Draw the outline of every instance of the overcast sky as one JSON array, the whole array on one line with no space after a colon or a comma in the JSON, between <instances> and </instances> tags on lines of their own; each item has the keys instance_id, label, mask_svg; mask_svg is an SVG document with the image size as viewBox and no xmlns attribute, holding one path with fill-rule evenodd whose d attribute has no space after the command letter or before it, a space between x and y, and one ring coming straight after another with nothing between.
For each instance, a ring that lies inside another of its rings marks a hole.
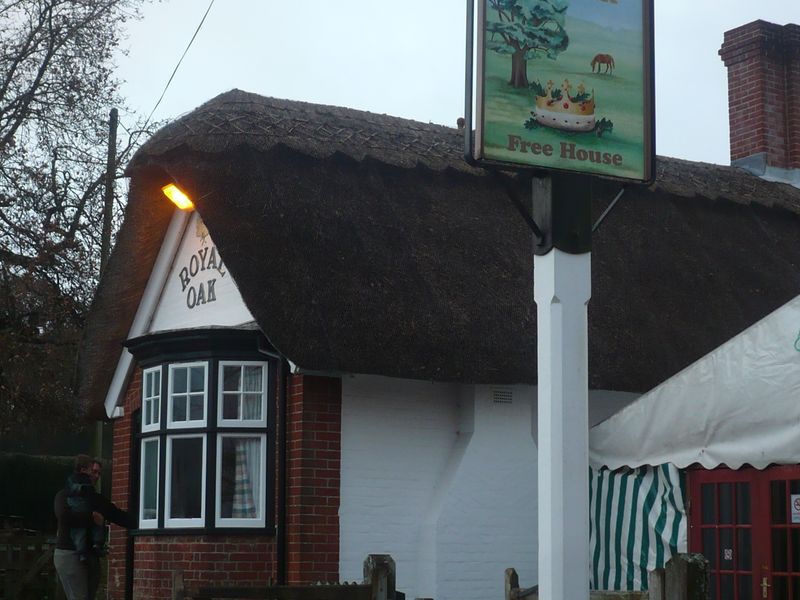
<instances>
[{"instance_id":1,"label":"overcast sky","mask_svg":"<svg viewBox=\"0 0 800 600\"><path fill-rule=\"evenodd\" d=\"M203 26L153 118L173 119L220 93L235 88L274 97L350 107L452 126L463 112L466 0L216 0ZM729 163L726 71L717 53L726 30L760 19L780 24L800 22L800 0L655 0L657 135L657 154L722 164ZM144 20L128 24L127 56L118 57L119 76L126 81L123 91L131 107L145 115L149 114L209 4L209 0L163 0L144 7Z\"/></svg>"}]
</instances>

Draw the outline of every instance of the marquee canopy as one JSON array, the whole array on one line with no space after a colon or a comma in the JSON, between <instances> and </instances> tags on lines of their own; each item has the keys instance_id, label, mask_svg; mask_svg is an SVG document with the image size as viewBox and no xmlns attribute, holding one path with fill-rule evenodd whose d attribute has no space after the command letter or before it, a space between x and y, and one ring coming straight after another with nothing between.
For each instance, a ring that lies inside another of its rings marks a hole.
<instances>
[{"instance_id":1,"label":"marquee canopy","mask_svg":"<svg viewBox=\"0 0 800 600\"><path fill-rule=\"evenodd\" d=\"M590 433L590 459L593 465L617 468L670 463L682 468L694 464L709 468L725 465L735 469L747 464L760 469L772 464L800 464L800 312L800 295L652 390L610 418L594 427Z\"/></svg>"}]
</instances>

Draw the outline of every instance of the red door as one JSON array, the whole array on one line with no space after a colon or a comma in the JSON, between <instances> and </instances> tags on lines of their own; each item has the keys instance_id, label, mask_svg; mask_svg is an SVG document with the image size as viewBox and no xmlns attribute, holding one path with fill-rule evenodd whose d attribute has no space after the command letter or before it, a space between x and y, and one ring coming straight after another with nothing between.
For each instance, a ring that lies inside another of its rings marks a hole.
<instances>
[{"instance_id":1,"label":"red door","mask_svg":"<svg viewBox=\"0 0 800 600\"><path fill-rule=\"evenodd\" d=\"M713 470L693 470L688 472L689 502L689 551L702 553L709 559L711 570L711 600L800 600L800 465L771 467L763 470L748 468L736 470L721 468Z\"/></svg>"}]
</instances>

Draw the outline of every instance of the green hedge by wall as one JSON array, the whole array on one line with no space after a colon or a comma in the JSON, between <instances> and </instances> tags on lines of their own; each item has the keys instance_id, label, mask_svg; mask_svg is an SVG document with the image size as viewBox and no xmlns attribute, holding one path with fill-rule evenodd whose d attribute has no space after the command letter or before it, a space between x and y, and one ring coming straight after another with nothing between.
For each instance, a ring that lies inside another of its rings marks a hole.
<instances>
[{"instance_id":1,"label":"green hedge by wall","mask_svg":"<svg viewBox=\"0 0 800 600\"><path fill-rule=\"evenodd\" d=\"M22 517L26 528L55 534L56 522L53 510L53 500L55 495L65 484L66 478L71 472L74 457L48 456L36 456L12 453L0 453L0 488L4 490L0 495L0 515L16 515Z\"/></svg>"}]
</instances>

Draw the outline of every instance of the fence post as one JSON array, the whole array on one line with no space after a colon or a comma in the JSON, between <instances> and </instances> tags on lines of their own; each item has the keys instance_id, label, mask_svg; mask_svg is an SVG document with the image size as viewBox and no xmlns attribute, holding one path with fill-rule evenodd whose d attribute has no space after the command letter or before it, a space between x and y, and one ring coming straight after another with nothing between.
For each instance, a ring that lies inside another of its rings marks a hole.
<instances>
[{"instance_id":1,"label":"fence post","mask_svg":"<svg viewBox=\"0 0 800 600\"><path fill-rule=\"evenodd\" d=\"M665 586L666 595L665 600L708 600L709 579L708 560L701 554L690 553L692 554L679 554L672 557L666 565Z\"/></svg>"},{"instance_id":2,"label":"fence post","mask_svg":"<svg viewBox=\"0 0 800 600\"><path fill-rule=\"evenodd\" d=\"M371 583L371 600L394 600L395 596L396 574L395 563L391 556L387 554L369 554L364 562L364 583Z\"/></svg>"},{"instance_id":3,"label":"fence post","mask_svg":"<svg viewBox=\"0 0 800 600\"><path fill-rule=\"evenodd\" d=\"M648 577L648 595L649 600L666 600L665 587L665 571L662 567L649 572Z\"/></svg>"},{"instance_id":4,"label":"fence post","mask_svg":"<svg viewBox=\"0 0 800 600\"><path fill-rule=\"evenodd\" d=\"M514 568L507 568L505 571L505 600L516 600L517 594L515 593L519 588L519 580L518 575Z\"/></svg>"}]
</instances>

